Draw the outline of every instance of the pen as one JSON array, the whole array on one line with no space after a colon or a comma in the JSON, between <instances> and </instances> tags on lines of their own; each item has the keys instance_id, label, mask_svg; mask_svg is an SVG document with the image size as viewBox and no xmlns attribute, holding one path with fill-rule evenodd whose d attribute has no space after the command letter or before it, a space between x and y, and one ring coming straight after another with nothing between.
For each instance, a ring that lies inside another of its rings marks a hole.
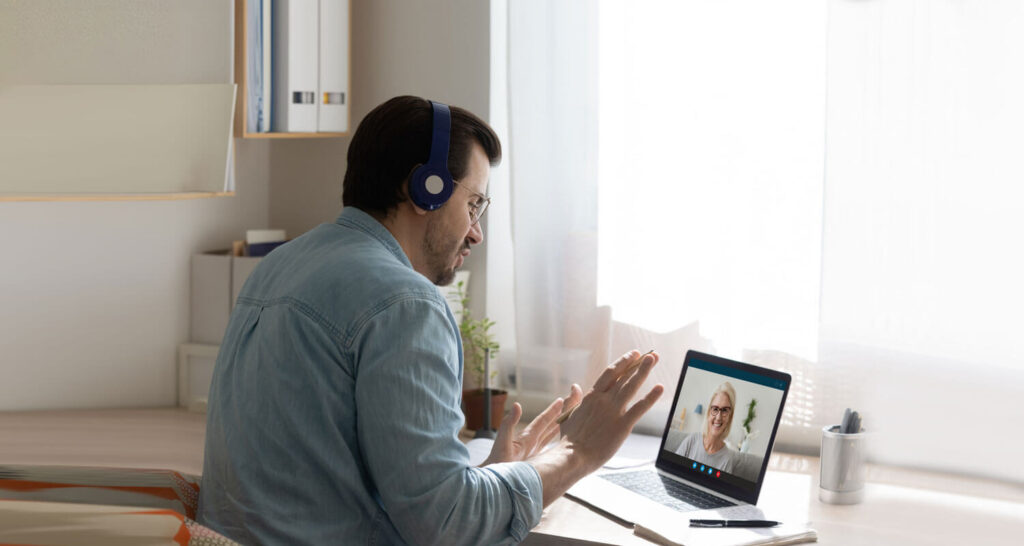
<instances>
[{"instance_id":1,"label":"pen","mask_svg":"<svg viewBox=\"0 0 1024 546\"><path fill-rule=\"evenodd\" d=\"M690 519L690 527L712 528L733 527L773 527L781 524L777 521L763 520L727 520L705 519Z\"/></svg>"},{"instance_id":2,"label":"pen","mask_svg":"<svg viewBox=\"0 0 1024 546\"><path fill-rule=\"evenodd\" d=\"M655 351L653 349L643 354L628 365L623 375L627 376L631 373L647 355L651 354ZM556 424L561 424L569 418L578 406L577 404L567 410L556 419Z\"/></svg>"}]
</instances>

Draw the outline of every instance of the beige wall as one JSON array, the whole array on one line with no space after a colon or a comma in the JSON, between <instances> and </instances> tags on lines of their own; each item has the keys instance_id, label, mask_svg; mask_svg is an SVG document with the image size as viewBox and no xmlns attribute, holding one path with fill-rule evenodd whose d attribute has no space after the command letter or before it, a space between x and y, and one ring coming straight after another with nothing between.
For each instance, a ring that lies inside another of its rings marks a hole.
<instances>
[{"instance_id":1,"label":"beige wall","mask_svg":"<svg viewBox=\"0 0 1024 546\"><path fill-rule=\"evenodd\" d=\"M193 252L227 246L249 227L282 227L293 237L338 215L348 139L269 141L236 139L236 197L181 201L133 202L0 202L0 410L174 405L176 346L188 338L189 258ZM352 111L353 129L372 107L397 94L415 94L463 106L486 118L488 113L489 1L469 0L403 1L395 0L353 0ZM123 50L89 59L90 70L82 70L81 48L69 53L66 41L40 39L31 56L0 55L0 77L24 83L98 83L97 77L154 83L231 81L230 60L213 53L230 49L231 32L217 33L230 18L231 0L191 0L175 4L165 0L98 0L87 3L37 0L32 24L45 28L50 20L73 21L75 8L87 24L72 32L75 38L109 52L111 37L145 31L167 46L134 52L138 55L165 55L157 70ZM189 28L188 49L167 57L168 47L181 43L182 33L149 28L154 13L174 5L173 28ZM475 309L482 310L485 291L484 248L479 248L465 265L474 272L471 290ZM10 14L18 2L0 0L0 21ZM27 20L7 17L7 28L20 28ZM122 9L126 1L136 9Z\"/></svg>"},{"instance_id":2,"label":"beige wall","mask_svg":"<svg viewBox=\"0 0 1024 546\"><path fill-rule=\"evenodd\" d=\"M0 410L174 405L176 398L176 348L188 335L189 258L194 251L228 246L247 227L266 225L268 215L269 145L264 141L236 141L236 197L179 201L35 202L0 202ZM0 1L0 83L231 83L231 0L97 0L83 3L52 0L27 2Z\"/></svg>"}]
</instances>

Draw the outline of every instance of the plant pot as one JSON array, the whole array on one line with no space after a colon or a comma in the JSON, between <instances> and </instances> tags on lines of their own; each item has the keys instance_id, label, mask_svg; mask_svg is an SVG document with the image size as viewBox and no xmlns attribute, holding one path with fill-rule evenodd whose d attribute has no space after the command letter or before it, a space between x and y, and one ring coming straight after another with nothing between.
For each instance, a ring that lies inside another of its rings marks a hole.
<instances>
[{"instance_id":1,"label":"plant pot","mask_svg":"<svg viewBox=\"0 0 1024 546\"><path fill-rule=\"evenodd\" d=\"M485 392L483 388L463 390L463 410L466 420L466 428L470 430L478 430L483 428L484 418L484 406ZM498 389L489 389L491 393L491 429L496 430L499 426L504 414L505 403L507 398L507 391Z\"/></svg>"}]
</instances>

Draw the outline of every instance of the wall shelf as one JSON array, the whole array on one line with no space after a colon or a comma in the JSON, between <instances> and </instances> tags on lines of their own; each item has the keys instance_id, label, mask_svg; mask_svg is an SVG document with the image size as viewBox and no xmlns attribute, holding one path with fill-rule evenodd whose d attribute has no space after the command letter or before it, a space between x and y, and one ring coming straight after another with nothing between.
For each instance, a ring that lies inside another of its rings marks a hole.
<instances>
[{"instance_id":1,"label":"wall shelf","mask_svg":"<svg viewBox=\"0 0 1024 546\"><path fill-rule=\"evenodd\" d=\"M27 201L36 202L100 201L154 201L183 200L234 196L236 192L183 192L177 193L131 194L90 194L10 195L0 194L0 202L23 202Z\"/></svg>"},{"instance_id":2,"label":"wall shelf","mask_svg":"<svg viewBox=\"0 0 1024 546\"><path fill-rule=\"evenodd\" d=\"M139 195L222 192L231 190L232 119L235 96L234 83L214 84L93 84L13 85L0 87L0 172L0 196Z\"/></svg>"},{"instance_id":3,"label":"wall shelf","mask_svg":"<svg viewBox=\"0 0 1024 546\"><path fill-rule=\"evenodd\" d=\"M247 0L235 0L235 80L237 84L237 92L236 109L234 119L234 135L239 138L254 139L296 139L319 138L336 138L349 136L351 131L339 132L259 132L249 131L246 125L248 96L247 87L247 42L246 23L248 19L248 11ZM351 33L349 30L346 49L347 63L349 73L348 80L351 89ZM348 4L349 14L348 19L351 23L351 0Z\"/></svg>"},{"instance_id":4,"label":"wall shelf","mask_svg":"<svg viewBox=\"0 0 1024 546\"><path fill-rule=\"evenodd\" d=\"M266 133L246 131L240 135L236 130L235 136L250 139L294 139L317 138L336 138L349 136L349 132L266 132Z\"/></svg>"}]
</instances>

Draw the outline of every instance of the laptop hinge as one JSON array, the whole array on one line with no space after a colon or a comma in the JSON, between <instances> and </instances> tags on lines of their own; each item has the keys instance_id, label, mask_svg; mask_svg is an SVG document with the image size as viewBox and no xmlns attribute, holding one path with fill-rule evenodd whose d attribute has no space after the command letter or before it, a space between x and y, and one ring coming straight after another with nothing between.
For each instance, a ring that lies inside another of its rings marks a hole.
<instances>
[{"instance_id":1,"label":"laptop hinge","mask_svg":"<svg viewBox=\"0 0 1024 546\"><path fill-rule=\"evenodd\" d=\"M722 493L713 490L705 486L684 479L674 475L659 468L655 467L659 475L700 490L713 495L717 497L725 499L737 505L745 505L750 504L745 501L737 499Z\"/></svg>"}]
</instances>

